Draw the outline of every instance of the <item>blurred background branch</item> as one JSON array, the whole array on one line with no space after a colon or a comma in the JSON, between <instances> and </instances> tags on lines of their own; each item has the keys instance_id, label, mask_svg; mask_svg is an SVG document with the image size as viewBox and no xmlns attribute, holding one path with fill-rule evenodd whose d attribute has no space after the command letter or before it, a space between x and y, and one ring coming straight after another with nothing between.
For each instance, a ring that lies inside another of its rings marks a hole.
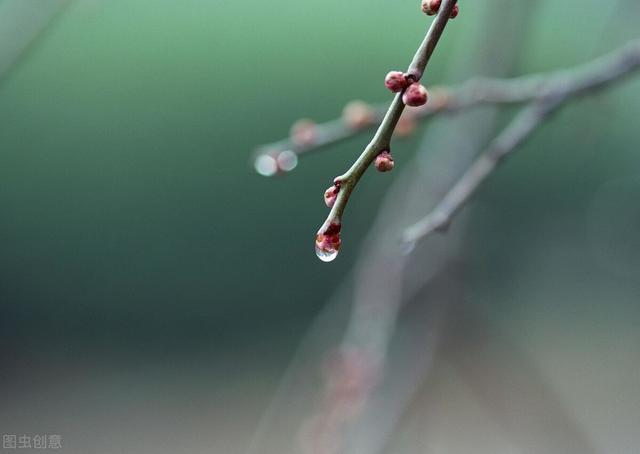
<instances>
[{"instance_id":1,"label":"blurred background branch","mask_svg":"<svg viewBox=\"0 0 640 454\"><path fill-rule=\"evenodd\" d=\"M8 75L9 71L28 55L30 49L34 47L39 39L45 34L48 27L63 10L70 5L72 0L53 0L41 1L5 0L0 3L0 84Z\"/></svg>"},{"instance_id":2,"label":"blurred background branch","mask_svg":"<svg viewBox=\"0 0 640 454\"><path fill-rule=\"evenodd\" d=\"M430 214L406 229L403 235L406 248L412 249L415 243L437 230L442 230L447 228L455 215L504 159L518 148L549 116L566 103L578 96L592 94L637 70L640 65L640 40L634 40L613 53L581 67L546 78L525 79L522 85L511 86L505 93L512 94L503 96L511 99L521 97L517 92L529 94L524 98L532 100L492 142L489 146L469 168L437 205Z\"/></svg>"}]
</instances>

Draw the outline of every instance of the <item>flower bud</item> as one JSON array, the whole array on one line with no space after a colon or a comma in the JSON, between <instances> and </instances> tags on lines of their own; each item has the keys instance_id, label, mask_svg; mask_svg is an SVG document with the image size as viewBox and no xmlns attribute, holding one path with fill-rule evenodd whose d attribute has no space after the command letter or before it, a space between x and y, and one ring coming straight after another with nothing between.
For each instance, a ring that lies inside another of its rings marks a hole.
<instances>
[{"instance_id":1,"label":"flower bud","mask_svg":"<svg viewBox=\"0 0 640 454\"><path fill-rule=\"evenodd\" d=\"M422 85L418 83L413 83L406 89L403 95L403 102L408 106L416 107L424 105L427 101L428 94L426 88Z\"/></svg>"},{"instance_id":2,"label":"flower bud","mask_svg":"<svg viewBox=\"0 0 640 454\"><path fill-rule=\"evenodd\" d=\"M421 4L421 8L424 13L430 16L437 14L438 11L441 5L441 0L422 0Z\"/></svg>"},{"instance_id":3,"label":"flower bud","mask_svg":"<svg viewBox=\"0 0 640 454\"><path fill-rule=\"evenodd\" d=\"M405 74L399 71L391 71L386 75L385 80L385 86L392 92L396 93L401 91L406 88L409 84L405 75Z\"/></svg>"},{"instance_id":4,"label":"flower bud","mask_svg":"<svg viewBox=\"0 0 640 454\"><path fill-rule=\"evenodd\" d=\"M378 155L375 160L374 164L377 170L381 172L387 172L392 170L394 166L394 162L393 158L388 150L385 150Z\"/></svg>"},{"instance_id":5,"label":"flower bud","mask_svg":"<svg viewBox=\"0 0 640 454\"><path fill-rule=\"evenodd\" d=\"M325 191L324 196L325 203L329 209L333 207L335 203L340 189L339 184L336 183L330 187Z\"/></svg>"},{"instance_id":6,"label":"flower bud","mask_svg":"<svg viewBox=\"0 0 640 454\"><path fill-rule=\"evenodd\" d=\"M459 8L457 4L455 4L450 15L450 18L453 19L457 17L459 13Z\"/></svg>"}]
</instances>

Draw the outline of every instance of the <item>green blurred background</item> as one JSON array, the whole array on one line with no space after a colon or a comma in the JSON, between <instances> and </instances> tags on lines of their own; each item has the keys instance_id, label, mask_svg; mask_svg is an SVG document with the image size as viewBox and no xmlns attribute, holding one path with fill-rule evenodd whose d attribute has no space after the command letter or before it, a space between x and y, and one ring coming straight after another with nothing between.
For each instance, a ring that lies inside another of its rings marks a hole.
<instances>
[{"instance_id":1,"label":"green blurred background","mask_svg":"<svg viewBox=\"0 0 640 454\"><path fill-rule=\"evenodd\" d=\"M0 408L3 433L42 432L67 434L67 452L141 452L152 437L169 452L188 439L204 452L240 453L301 337L356 261L359 245L393 176L364 178L349 209L342 256L329 266L313 256L313 235L326 212L320 195L334 176L346 168L367 141L363 136L306 159L288 177L273 180L256 176L249 162L254 147L284 137L295 118L308 117L321 121L334 118L350 99L388 101L380 79L389 69L406 66L427 24L414 1L352 0L243 2L227 0L76 0L60 10L40 36L0 80L0 331L3 401ZM638 133L640 77L596 97L577 102L549 123L482 191L472 209L468 239L471 283L480 304L499 319L527 319L524 300L538 301L536 317L570 317L586 309L588 323L610 316L615 329L637 327L640 289L640 137ZM640 4L633 2L546 1L535 11L515 75L570 66L589 60L638 35ZM455 80L441 80L453 47L472 53L478 44L467 39L483 24L473 21L484 2L463 2L463 12L447 32L431 64L429 83L461 82L474 74L458 74ZM420 135L398 144L395 152L399 170L410 160ZM15 24L7 15L26 3L37 4L46 0L1 0L4 23ZM5 43L25 29L18 26L0 32ZM123 428L131 422L146 427L133 435ZM582 305L596 289L602 292L597 303ZM553 291L557 299L536 299L536 294ZM77 421L80 414L88 418L90 430ZM545 313L560 304L560 315Z\"/></svg>"}]
</instances>

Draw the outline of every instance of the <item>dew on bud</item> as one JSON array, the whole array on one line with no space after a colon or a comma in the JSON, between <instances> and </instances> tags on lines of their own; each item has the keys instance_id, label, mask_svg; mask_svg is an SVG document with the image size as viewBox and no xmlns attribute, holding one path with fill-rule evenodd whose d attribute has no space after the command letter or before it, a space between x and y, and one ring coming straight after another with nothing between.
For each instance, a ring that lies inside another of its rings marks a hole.
<instances>
[{"instance_id":1,"label":"dew on bud","mask_svg":"<svg viewBox=\"0 0 640 454\"><path fill-rule=\"evenodd\" d=\"M337 223L331 223L326 228L324 227L317 233L315 244L315 251L318 258L324 262L332 262L337 256L340 248L341 242L340 236L341 224Z\"/></svg>"},{"instance_id":2,"label":"dew on bud","mask_svg":"<svg viewBox=\"0 0 640 454\"><path fill-rule=\"evenodd\" d=\"M318 240L316 240L316 245L315 249L317 257L322 261L327 263L333 261L337 256L339 251L338 248L327 248L323 246L319 246Z\"/></svg>"},{"instance_id":3,"label":"dew on bud","mask_svg":"<svg viewBox=\"0 0 640 454\"><path fill-rule=\"evenodd\" d=\"M284 172L289 172L293 170L297 167L298 163L298 157L296 153L290 150L286 150L279 153L276 158L276 161L278 169Z\"/></svg>"},{"instance_id":4,"label":"dew on bud","mask_svg":"<svg viewBox=\"0 0 640 454\"><path fill-rule=\"evenodd\" d=\"M257 173L263 176L268 177L274 176L278 171L279 166L277 160L273 155L269 154L262 154L255 159L254 163L254 167Z\"/></svg>"},{"instance_id":5,"label":"dew on bud","mask_svg":"<svg viewBox=\"0 0 640 454\"><path fill-rule=\"evenodd\" d=\"M333 238L327 238L326 236L319 234L316 239L315 250L317 256L321 261L326 262L330 262L334 260L337 256L339 251L340 241L339 236L337 239L337 243L333 241Z\"/></svg>"}]
</instances>

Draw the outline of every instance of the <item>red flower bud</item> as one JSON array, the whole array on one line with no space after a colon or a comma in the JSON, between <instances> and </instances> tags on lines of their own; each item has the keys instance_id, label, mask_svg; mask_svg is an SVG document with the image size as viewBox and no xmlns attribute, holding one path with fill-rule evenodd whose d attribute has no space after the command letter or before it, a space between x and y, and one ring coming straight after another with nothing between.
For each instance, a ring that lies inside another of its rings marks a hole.
<instances>
[{"instance_id":1,"label":"red flower bud","mask_svg":"<svg viewBox=\"0 0 640 454\"><path fill-rule=\"evenodd\" d=\"M459 13L459 8L457 4L455 5L454 5L453 9L450 15L450 18L453 19L457 17Z\"/></svg>"},{"instance_id":2,"label":"red flower bud","mask_svg":"<svg viewBox=\"0 0 640 454\"><path fill-rule=\"evenodd\" d=\"M338 184L334 184L325 191L324 196L325 204L326 204L328 208L332 208L334 205L338 195L340 189Z\"/></svg>"},{"instance_id":3,"label":"red flower bud","mask_svg":"<svg viewBox=\"0 0 640 454\"><path fill-rule=\"evenodd\" d=\"M388 150L385 150L378 155L375 160L374 164L377 170L381 172L387 172L392 170L394 166L394 162L393 158Z\"/></svg>"},{"instance_id":4,"label":"red flower bud","mask_svg":"<svg viewBox=\"0 0 640 454\"><path fill-rule=\"evenodd\" d=\"M428 93L425 87L418 83L412 83L406 90L403 95L403 102L408 106L416 107L424 105L427 101Z\"/></svg>"},{"instance_id":5,"label":"red flower bud","mask_svg":"<svg viewBox=\"0 0 640 454\"><path fill-rule=\"evenodd\" d=\"M407 87L409 83L406 77L403 72L397 71L391 71L386 75L385 80L385 86L392 92L396 93L401 91Z\"/></svg>"}]
</instances>

